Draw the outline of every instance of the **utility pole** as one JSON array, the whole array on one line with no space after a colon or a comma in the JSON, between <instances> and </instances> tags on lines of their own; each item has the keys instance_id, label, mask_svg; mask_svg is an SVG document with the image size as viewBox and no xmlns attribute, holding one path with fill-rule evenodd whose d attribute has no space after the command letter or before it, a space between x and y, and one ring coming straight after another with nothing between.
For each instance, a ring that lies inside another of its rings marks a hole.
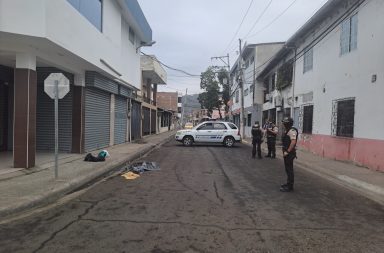
<instances>
[{"instance_id":1,"label":"utility pole","mask_svg":"<svg viewBox=\"0 0 384 253\"><path fill-rule=\"evenodd\" d=\"M244 73L242 67L243 66L242 61L242 42L240 38L239 40L239 52L240 52L239 56L238 67L240 71L239 81L240 95L241 108L240 111L240 128L242 137L244 138L245 134L244 115L244 88L243 90L244 84Z\"/></svg>"},{"instance_id":2,"label":"utility pole","mask_svg":"<svg viewBox=\"0 0 384 253\"><path fill-rule=\"evenodd\" d=\"M184 125L185 121L184 123L185 119L185 106L187 99L187 93L188 89L186 87L186 91L184 101L182 101L182 109L181 120L181 124Z\"/></svg>"}]
</instances>

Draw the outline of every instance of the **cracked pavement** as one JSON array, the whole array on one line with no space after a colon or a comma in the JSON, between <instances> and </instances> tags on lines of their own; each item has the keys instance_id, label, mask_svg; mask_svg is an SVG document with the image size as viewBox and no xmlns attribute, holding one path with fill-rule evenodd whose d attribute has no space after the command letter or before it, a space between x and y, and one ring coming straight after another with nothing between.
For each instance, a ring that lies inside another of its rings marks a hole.
<instances>
[{"instance_id":1,"label":"cracked pavement","mask_svg":"<svg viewBox=\"0 0 384 253\"><path fill-rule=\"evenodd\" d=\"M278 191L280 183L284 182L285 176L282 161L269 159L255 160L251 158L251 148L244 145L238 145L233 148L211 145L198 145L191 147L184 147L172 141L151 153L145 160L158 162L162 170L144 173L139 179L129 181L119 176L111 178L97 185L82 195L64 204L26 218L0 225L0 252L149 252L153 253L192 252L381 252L384 247L384 208L377 204L348 190L296 168L296 185L294 193L282 193Z\"/></svg>"}]
</instances>

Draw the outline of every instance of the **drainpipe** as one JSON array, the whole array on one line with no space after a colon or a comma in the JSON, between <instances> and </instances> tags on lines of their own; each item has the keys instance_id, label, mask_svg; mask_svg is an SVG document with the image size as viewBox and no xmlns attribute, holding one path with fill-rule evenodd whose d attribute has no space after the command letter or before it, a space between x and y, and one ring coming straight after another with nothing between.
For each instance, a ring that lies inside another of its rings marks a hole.
<instances>
[{"instance_id":1,"label":"drainpipe","mask_svg":"<svg viewBox=\"0 0 384 253\"><path fill-rule=\"evenodd\" d=\"M294 117L294 111L295 95L295 75L296 65L297 51L297 47L294 47L294 57L293 68L292 85L292 98L291 109L291 113L290 113L292 120Z\"/></svg>"}]
</instances>

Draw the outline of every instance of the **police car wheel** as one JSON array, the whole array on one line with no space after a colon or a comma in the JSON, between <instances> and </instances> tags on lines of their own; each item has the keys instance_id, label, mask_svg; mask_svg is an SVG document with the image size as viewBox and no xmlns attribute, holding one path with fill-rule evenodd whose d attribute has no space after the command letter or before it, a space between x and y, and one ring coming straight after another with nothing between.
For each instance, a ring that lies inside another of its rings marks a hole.
<instances>
[{"instance_id":1,"label":"police car wheel","mask_svg":"<svg viewBox=\"0 0 384 253\"><path fill-rule=\"evenodd\" d=\"M191 146L193 142L193 139L191 137L187 136L188 137L184 137L183 140L183 145L186 146Z\"/></svg>"},{"instance_id":2,"label":"police car wheel","mask_svg":"<svg viewBox=\"0 0 384 253\"><path fill-rule=\"evenodd\" d=\"M234 137L226 137L224 140L224 145L227 147L233 147L235 142L233 138Z\"/></svg>"}]
</instances>

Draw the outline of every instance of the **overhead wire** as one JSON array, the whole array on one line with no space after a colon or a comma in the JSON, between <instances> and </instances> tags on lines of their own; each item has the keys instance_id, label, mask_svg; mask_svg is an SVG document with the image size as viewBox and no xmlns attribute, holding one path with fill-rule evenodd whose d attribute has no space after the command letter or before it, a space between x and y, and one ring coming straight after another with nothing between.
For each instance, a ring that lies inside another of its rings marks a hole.
<instances>
[{"instance_id":1,"label":"overhead wire","mask_svg":"<svg viewBox=\"0 0 384 253\"><path fill-rule=\"evenodd\" d=\"M342 15L338 18L332 23L321 33L315 38L304 48L298 52L296 54L296 59L293 59L292 63L296 63L298 60L302 58L309 49L314 47L321 42L323 38L324 38L329 34L356 10L367 0L362 0L361 2L359 1L353 5ZM262 64L257 67L256 69L258 69L267 64L276 56L274 55L271 57L266 61ZM237 85L234 91L231 95L236 91L239 86L238 82ZM250 79L246 80L244 81L249 81Z\"/></svg>"},{"instance_id":2,"label":"overhead wire","mask_svg":"<svg viewBox=\"0 0 384 253\"><path fill-rule=\"evenodd\" d=\"M189 73L186 71L172 67L162 62L155 57L144 53L142 51L141 54L142 54L149 57L155 61L156 61L163 66L167 68L175 71L180 72L188 76L193 77L200 77L200 75L197 75Z\"/></svg>"},{"instance_id":3,"label":"overhead wire","mask_svg":"<svg viewBox=\"0 0 384 253\"><path fill-rule=\"evenodd\" d=\"M261 19L264 15L268 9L271 5L273 1L274 0L270 0L266 7L263 10L252 26L250 30L248 31L244 37L245 38L250 34Z\"/></svg>"},{"instance_id":4,"label":"overhead wire","mask_svg":"<svg viewBox=\"0 0 384 253\"><path fill-rule=\"evenodd\" d=\"M253 4L254 0L251 0L251 1L244 15L243 16L243 17L240 24L237 29L235 33L230 41L228 45L224 51L224 52L228 50L228 49L231 45L239 32L244 22L244 21L248 14Z\"/></svg>"},{"instance_id":5,"label":"overhead wire","mask_svg":"<svg viewBox=\"0 0 384 253\"><path fill-rule=\"evenodd\" d=\"M294 4L295 2L296 4L297 0L293 0L290 5L286 8L277 16L269 23L261 29L254 34L247 37L244 39L253 37L257 35L261 32L268 28L270 26L275 22L291 8Z\"/></svg>"}]
</instances>

